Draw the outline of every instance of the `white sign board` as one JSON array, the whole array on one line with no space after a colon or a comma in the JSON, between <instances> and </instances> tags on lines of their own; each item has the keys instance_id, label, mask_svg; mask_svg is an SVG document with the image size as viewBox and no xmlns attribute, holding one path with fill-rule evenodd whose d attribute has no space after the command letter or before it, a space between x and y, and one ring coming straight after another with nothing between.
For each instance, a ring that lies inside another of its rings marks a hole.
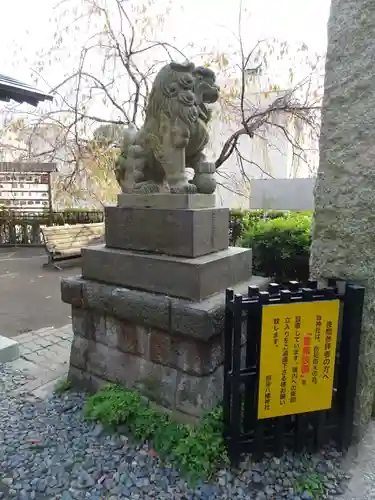
<instances>
[{"instance_id":1,"label":"white sign board","mask_svg":"<svg viewBox=\"0 0 375 500\"><path fill-rule=\"evenodd\" d=\"M314 198L313 193L315 182L315 178L297 178L293 179L252 179L250 187L250 200L249 209L302 211L314 209Z\"/></svg>"}]
</instances>

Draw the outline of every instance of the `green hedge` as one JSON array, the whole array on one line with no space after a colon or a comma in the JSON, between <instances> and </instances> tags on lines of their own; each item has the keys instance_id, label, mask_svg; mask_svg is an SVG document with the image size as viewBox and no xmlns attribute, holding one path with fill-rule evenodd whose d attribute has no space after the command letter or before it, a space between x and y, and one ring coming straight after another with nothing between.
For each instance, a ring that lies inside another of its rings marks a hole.
<instances>
[{"instance_id":1,"label":"green hedge","mask_svg":"<svg viewBox=\"0 0 375 500\"><path fill-rule=\"evenodd\" d=\"M237 245L252 248L253 252L253 273L259 275L273 277L275 281L282 282L295 279L302 281L307 280L309 275L309 260L311 240L310 230L311 226L311 213L283 213L280 217L259 220L248 225L243 231Z\"/></svg>"},{"instance_id":2,"label":"green hedge","mask_svg":"<svg viewBox=\"0 0 375 500\"><path fill-rule=\"evenodd\" d=\"M243 236L245 232L255 225L259 221L276 219L277 218L284 218L289 217L290 213L289 211L271 210L272 211L258 210L250 210L246 211L236 210L232 210L230 213L229 234L230 240L230 244L234 246L238 243L239 239Z\"/></svg>"}]
</instances>

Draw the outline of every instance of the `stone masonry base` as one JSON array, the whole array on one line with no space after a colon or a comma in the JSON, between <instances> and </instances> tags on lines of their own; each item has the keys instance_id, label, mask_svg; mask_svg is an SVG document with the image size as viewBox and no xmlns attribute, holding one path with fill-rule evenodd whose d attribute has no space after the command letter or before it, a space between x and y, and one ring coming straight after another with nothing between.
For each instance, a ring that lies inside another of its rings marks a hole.
<instances>
[{"instance_id":1,"label":"stone masonry base","mask_svg":"<svg viewBox=\"0 0 375 500\"><path fill-rule=\"evenodd\" d=\"M198 418L221 400L223 389L223 335L225 300L223 292L203 301L195 302L118 287L79 278L70 278L62 281L62 299L72 305L73 340L70 359L69 378L76 384L90 391L97 391L105 382L117 382L130 389L136 390L158 405L176 414L194 419ZM265 288L269 280L254 276L251 281L235 287L236 292L243 293L249 284Z\"/></svg>"},{"instance_id":2,"label":"stone masonry base","mask_svg":"<svg viewBox=\"0 0 375 500\"><path fill-rule=\"evenodd\" d=\"M72 318L74 335L70 360L69 379L90 390L96 390L106 381L117 382L130 389L138 390L152 401L163 407L197 417L217 403L221 396L223 380L222 361L221 336L217 335L208 341L202 341L177 335L171 336L165 331L139 325L109 316L104 316L88 310L72 308Z\"/></svg>"}]
</instances>

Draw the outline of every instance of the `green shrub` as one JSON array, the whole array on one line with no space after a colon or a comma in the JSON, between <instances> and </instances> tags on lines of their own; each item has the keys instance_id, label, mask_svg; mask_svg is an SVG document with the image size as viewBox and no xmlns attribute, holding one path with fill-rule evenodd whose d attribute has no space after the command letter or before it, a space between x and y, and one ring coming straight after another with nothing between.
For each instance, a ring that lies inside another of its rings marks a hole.
<instances>
[{"instance_id":1,"label":"green shrub","mask_svg":"<svg viewBox=\"0 0 375 500\"><path fill-rule=\"evenodd\" d=\"M287 218L293 215L291 211L273 210L233 210L230 212L229 235L231 245L236 245L241 237L250 229L260 221L270 220L278 218ZM309 214L311 213L307 212L305 213Z\"/></svg>"},{"instance_id":2,"label":"green shrub","mask_svg":"<svg viewBox=\"0 0 375 500\"><path fill-rule=\"evenodd\" d=\"M259 275L273 277L275 281L282 282L295 279L303 281L308 280L309 268L309 259L311 239L310 231L311 223L311 215L306 214L295 214L291 213L286 216L276 218L268 220L260 220L246 229L238 245L242 246L252 248L253 252L253 273Z\"/></svg>"},{"instance_id":3,"label":"green shrub","mask_svg":"<svg viewBox=\"0 0 375 500\"><path fill-rule=\"evenodd\" d=\"M84 411L86 418L93 421L100 421L104 426L114 429L119 426L125 426L131 436L139 441L149 441L161 457L170 460L194 482L200 479L208 479L222 463L227 461L226 449L224 444L222 414L221 408L217 408L206 415L199 426L195 427L185 424L179 424L171 420L168 416L153 408L143 399L139 393L126 390L117 385L109 384L97 393L87 399Z\"/></svg>"}]
</instances>

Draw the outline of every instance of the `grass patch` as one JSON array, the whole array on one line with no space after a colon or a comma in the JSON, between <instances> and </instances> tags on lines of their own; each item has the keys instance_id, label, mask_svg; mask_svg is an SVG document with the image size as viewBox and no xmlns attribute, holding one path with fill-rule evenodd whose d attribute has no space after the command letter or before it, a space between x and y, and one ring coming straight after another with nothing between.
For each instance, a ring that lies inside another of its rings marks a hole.
<instances>
[{"instance_id":1,"label":"grass patch","mask_svg":"<svg viewBox=\"0 0 375 500\"><path fill-rule=\"evenodd\" d=\"M148 405L139 393L125 390L119 386L111 384L105 387L95 394L87 399L84 410L85 417L90 420L101 422L106 428L115 429L119 426L125 426L132 437L139 441L149 441L161 457L172 462L193 481L209 479L223 462L228 463L223 437L222 416L221 408L215 409L206 415L199 426L195 427L185 424L180 424L173 421L166 415Z\"/></svg>"},{"instance_id":2,"label":"grass patch","mask_svg":"<svg viewBox=\"0 0 375 500\"><path fill-rule=\"evenodd\" d=\"M62 394L70 390L72 386L72 382L68 380L62 380L58 381L55 387L54 392L57 394Z\"/></svg>"},{"instance_id":3,"label":"grass patch","mask_svg":"<svg viewBox=\"0 0 375 500\"><path fill-rule=\"evenodd\" d=\"M301 494L304 492L308 492L314 500L318 500L322 499L325 493L325 488L323 483L322 478L318 473L312 472L308 472L297 479L294 488L295 494Z\"/></svg>"}]
</instances>

